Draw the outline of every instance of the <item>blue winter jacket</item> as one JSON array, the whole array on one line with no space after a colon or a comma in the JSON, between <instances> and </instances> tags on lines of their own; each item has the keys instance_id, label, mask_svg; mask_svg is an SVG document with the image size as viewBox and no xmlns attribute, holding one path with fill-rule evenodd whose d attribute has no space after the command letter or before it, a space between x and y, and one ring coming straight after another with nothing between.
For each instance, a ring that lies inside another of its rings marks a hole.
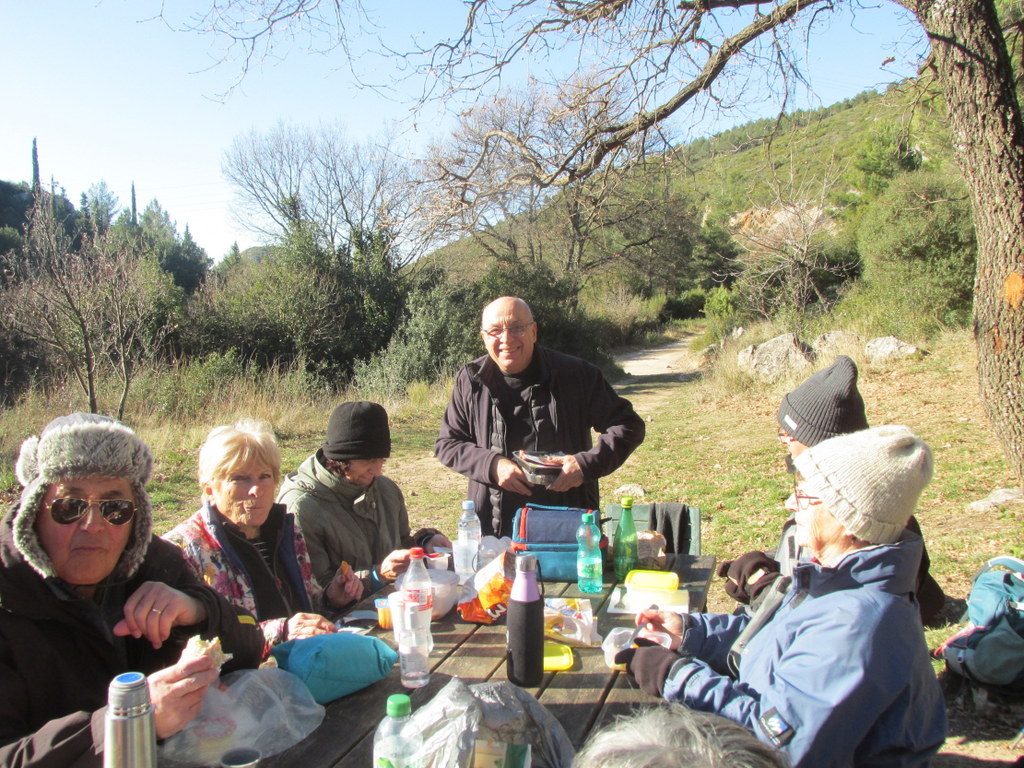
<instances>
[{"instance_id":1,"label":"blue winter jacket","mask_svg":"<svg viewBox=\"0 0 1024 768\"><path fill-rule=\"evenodd\" d=\"M946 726L945 707L937 679L931 667L916 604L912 595L923 543L919 536L906 531L898 543L854 551L830 568L811 563L796 566L792 585L776 615L751 641L736 681L728 677L726 663L729 647L750 618L723 614L695 614L680 651L684 658L672 666L663 695L698 710L718 713L745 726L762 740L785 751L796 768L926 766L945 740Z\"/></svg>"}]
</instances>

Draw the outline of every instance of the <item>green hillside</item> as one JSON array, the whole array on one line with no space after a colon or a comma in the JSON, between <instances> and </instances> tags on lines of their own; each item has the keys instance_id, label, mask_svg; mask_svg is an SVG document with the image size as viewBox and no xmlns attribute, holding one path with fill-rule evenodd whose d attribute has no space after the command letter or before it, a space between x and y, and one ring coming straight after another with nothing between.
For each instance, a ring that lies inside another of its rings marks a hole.
<instances>
[{"instance_id":1,"label":"green hillside","mask_svg":"<svg viewBox=\"0 0 1024 768\"><path fill-rule=\"evenodd\" d=\"M868 90L852 98L821 109L800 111L775 119L755 120L677 148L668 159L675 192L695 207L703 223L723 224L738 212L772 205L782 186L790 196L823 196L838 213L871 195L872 189L859 178L866 173L858 167L866 165L870 176L874 155L885 150L885 142L897 135L925 167L943 170L952 168L952 155L941 101L915 80L881 94ZM487 249L471 237L464 237L421 260L420 265L438 266L464 282L478 280L493 260ZM533 249L558 272L557 237L538 237L542 247ZM533 225L541 231L545 224L555 230L560 198L556 197ZM495 236L513 238L516 227L508 225L495 227ZM594 239L614 246L615 238L601 234ZM635 184L644 185L643 174L638 172Z\"/></svg>"}]
</instances>

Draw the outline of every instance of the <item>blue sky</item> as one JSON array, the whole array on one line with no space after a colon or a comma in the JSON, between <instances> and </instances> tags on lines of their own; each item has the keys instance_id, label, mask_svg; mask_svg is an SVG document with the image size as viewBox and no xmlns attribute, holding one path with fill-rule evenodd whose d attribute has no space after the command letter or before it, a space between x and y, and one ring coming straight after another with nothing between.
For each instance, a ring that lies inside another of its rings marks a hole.
<instances>
[{"instance_id":1,"label":"blue sky","mask_svg":"<svg viewBox=\"0 0 1024 768\"><path fill-rule=\"evenodd\" d=\"M221 172L221 156L237 135L267 129L282 120L298 124L341 123L354 141L378 137L384 125L407 117L409 107L357 85L340 57L305 53L297 44L251 70L240 87L218 101L239 72L231 63L217 66L221 40L174 30L154 16L161 6L153 0L36 0L5 3L0 11L0 56L3 60L5 108L0 123L0 179L17 182L31 179L31 139L37 138L43 184L53 178L77 205L80 194L102 179L127 207L133 181L140 210L155 197L183 232L185 224L211 257L218 260L236 240L243 249L260 241L234 223L231 213L232 192ZM829 104L913 73L913 45L920 37L893 2L838 16L807 52L808 69L819 104ZM450 34L462 17L458 0L373 0L386 11L379 20L393 41L413 35ZM415 152L451 122L437 111L402 125L402 142ZM168 1L179 23L188 11L209 6L200 0ZM686 133L692 138L726 126L720 123L690 123ZM364 67L365 76L386 78L385 62L372 61ZM882 66L891 55L897 62Z\"/></svg>"}]
</instances>

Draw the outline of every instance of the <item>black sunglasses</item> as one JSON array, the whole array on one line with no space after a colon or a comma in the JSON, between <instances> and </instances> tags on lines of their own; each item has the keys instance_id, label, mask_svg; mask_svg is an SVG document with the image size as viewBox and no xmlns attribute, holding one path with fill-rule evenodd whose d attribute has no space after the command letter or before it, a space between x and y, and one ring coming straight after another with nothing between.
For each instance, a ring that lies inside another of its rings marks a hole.
<instances>
[{"instance_id":1,"label":"black sunglasses","mask_svg":"<svg viewBox=\"0 0 1024 768\"><path fill-rule=\"evenodd\" d=\"M135 503L129 500L121 499L94 501L76 498L60 498L54 500L50 505L49 511L52 518L58 524L66 525L75 523L85 516L94 503L98 505L101 515L105 521L112 525L118 526L126 524L133 519L136 508Z\"/></svg>"}]
</instances>

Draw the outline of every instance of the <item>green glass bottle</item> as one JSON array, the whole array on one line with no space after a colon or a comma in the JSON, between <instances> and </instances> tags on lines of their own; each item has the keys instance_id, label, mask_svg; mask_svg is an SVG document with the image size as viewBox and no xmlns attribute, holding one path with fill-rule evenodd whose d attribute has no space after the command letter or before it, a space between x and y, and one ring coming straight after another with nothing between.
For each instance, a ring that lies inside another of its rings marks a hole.
<instances>
[{"instance_id":1,"label":"green glass bottle","mask_svg":"<svg viewBox=\"0 0 1024 768\"><path fill-rule=\"evenodd\" d=\"M638 552L637 535L632 513L633 498L624 496L621 501L622 511L615 537L614 560L614 569L616 581L622 582L630 571L636 569L638 565Z\"/></svg>"}]
</instances>

